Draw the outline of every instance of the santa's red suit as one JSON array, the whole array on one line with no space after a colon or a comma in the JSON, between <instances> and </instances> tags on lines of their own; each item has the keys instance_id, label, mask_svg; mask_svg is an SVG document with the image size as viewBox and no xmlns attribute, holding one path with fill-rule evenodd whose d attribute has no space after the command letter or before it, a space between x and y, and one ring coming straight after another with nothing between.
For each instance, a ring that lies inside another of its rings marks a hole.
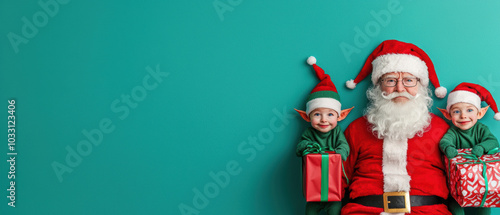
<instances>
[{"instance_id":1,"label":"santa's red suit","mask_svg":"<svg viewBox=\"0 0 500 215\"><path fill-rule=\"evenodd\" d=\"M409 190L410 195L438 196L446 199L448 195L444 163L438 145L440 140L449 127L445 121L431 113L432 117L430 125L421 137L417 135L411 139L394 143L387 143L387 140L379 139L372 133L370 124L364 116L352 122L345 131L345 135L350 147L350 153L344 164L345 170L349 180L349 185L343 184L350 189L350 199L371 195L381 195L391 187L405 190ZM383 208L369 207L351 202L342 208L342 215L363 214L379 214L383 213ZM416 215L423 214L428 215L451 214L444 204L411 207L411 214ZM400 158L391 157L392 163L383 155L391 154ZM396 177L390 177L396 173Z\"/></svg>"}]
</instances>

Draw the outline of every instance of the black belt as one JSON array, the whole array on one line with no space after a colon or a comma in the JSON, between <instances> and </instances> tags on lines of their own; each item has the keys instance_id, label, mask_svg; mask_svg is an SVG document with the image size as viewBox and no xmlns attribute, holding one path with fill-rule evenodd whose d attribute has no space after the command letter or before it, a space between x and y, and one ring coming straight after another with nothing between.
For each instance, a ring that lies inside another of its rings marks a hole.
<instances>
[{"instance_id":1,"label":"black belt","mask_svg":"<svg viewBox=\"0 0 500 215\"><path fill-rule=\"evenodd\" d=\"M385 212L389 212L393 211L396 212L405 208L409 211L410 207L440 204L444 204L446 199L436 196L432 196L412 195L410 196L406 194L406 196L409 196L409 205L406 205L407 199L406 201L405 192L395 194L391 193L387 194L384 200L384 195L372 195L355 198L350 200L349 202L360 204L365 206L372 207L384 208Z\"/></svg>"}]
</instances>

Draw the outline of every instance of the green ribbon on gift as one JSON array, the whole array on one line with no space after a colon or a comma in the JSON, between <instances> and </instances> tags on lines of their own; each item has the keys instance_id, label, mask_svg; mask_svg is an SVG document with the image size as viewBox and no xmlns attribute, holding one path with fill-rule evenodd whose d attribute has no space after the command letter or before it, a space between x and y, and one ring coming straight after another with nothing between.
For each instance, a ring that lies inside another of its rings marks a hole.
<instances>
[{"instance_id":1,"label":"green ribbon on gift","mask_svg":"<svg viewBox=\"0 0 500 215\"><path fill-rule=\"evenodd\" d=\"M328 153L322 152L321 154L322 159L321 160L321 201L324 202L328 201L328 191L329 173L328 175L329 169L329 157Z\"/></svg>"},{"instance_id":2,"label":"green ribbon on gift","mask_svg":"<svg viewBox=\"0 0 500 215\"><path fill-rule=\"evenodd\" d=\"M302 152L302 156L304 156L311 153L319 153L324 152L324 151L321 146L317 143L313 143L312 145L307 145L307 148Z\"/></svg>"},{"instance_id":3,"label":"green ribbon on gift","mask_svg":"<svg viewBox=\"0 0 500 215\"><path fill-rule=\"evenodd\" d=\"M499 149L500 148L496 147L492 149L487 152L488 155L490 155L498 153Z\"/></svg>"},{"instance_id":4,"label":"green ribbon on gift","mask_svg":"<svg viewBox=\"0 0 500 215\"><path fill-rule=\"evenodd\" d=\"M482 175L485 181L485 192L482 199L481 204L479 207L483 207L488 193L488 186L487 169L486 162L480 159L480 158L473 154L462 153L458 153L458 155L460 155L464 158L471 160L473 160L476 162L468 162L456 163L459 164L476 164L480 163L484 166L483 167ZM450 164L452 162L449 162L449 166Z\"/></svg>"},{"instance_id":5,"label":"green ribbon on gift","mask_svg":"<svg viewBox=\"0 0 500 215\"><path fill-rule=\"evenodd\" d=\"M329 153L317 143L312 143L314 144L310 145L303 151L302 156L313 153L317 154L321 154L321 198L320 198L322 202L328 201L328 196L329 168ZM346 180L347 184L349 184L349 181L346 174L344 169L343 162L341 162L341 165L344 176Z\"/></svg>"}]
</instances>

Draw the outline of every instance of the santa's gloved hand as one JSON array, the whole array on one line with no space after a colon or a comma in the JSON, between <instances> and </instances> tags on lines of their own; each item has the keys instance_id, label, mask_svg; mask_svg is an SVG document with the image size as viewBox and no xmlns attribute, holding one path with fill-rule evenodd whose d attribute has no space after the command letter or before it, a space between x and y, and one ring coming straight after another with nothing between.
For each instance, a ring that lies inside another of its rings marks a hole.
<instances>
[{"instance_id":1,"label":"santa's gloved hand","mask_svg":"<svg viewBox=\"0 0 500 215\"><path fill-rule=\"evenodd\" d=\"M484 155L484 148L482 146L478 145L477 145L473 147L471 151L471 153L477 156L478 157L482 157L480 156Z\"/></svg>"},{"instance_id":2,"label":"santa's gloved hand","mask_svg":"<svg viewBox=\"0 0 500 215\"><path fill-rule=\"evenodd\" d=\"M447 147L445 150L445 154L447 158L448 157L450 159L456 157L458 154L458 152L456 148L451 147Z\"/></svg>"}]
</instances>

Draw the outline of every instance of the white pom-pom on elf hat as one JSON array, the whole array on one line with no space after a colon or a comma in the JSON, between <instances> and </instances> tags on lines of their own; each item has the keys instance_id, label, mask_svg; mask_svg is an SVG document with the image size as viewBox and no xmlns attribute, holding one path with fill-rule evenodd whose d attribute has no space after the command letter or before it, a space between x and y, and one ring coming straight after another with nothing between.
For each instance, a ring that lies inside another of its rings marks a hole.
<instances>
[{"instance_id":1,"label":"white pom-pom on elf hat","mask_svg":"<svg viewBox=\"0 0 500 215\"><path fill-rule=\"evenodd\" d=\"M309 58L308 56L307 62L309 65L313 65L316 64L317 61L315 57L314 56L310 56Z\"/></svg>"},{"instance_id":2,"label":"white pom-pom on elf hat","mask_svg":"<svg viewBox=\"0 0 500 215\"><path fill-rule=\"evenodd\" d=\"M481 86L477 84L463 82L456 87L449 95L448 97L446 110L449 112L452 105L458 103L462 102L471 104L475 106L479 110L481 110L481 102L483 101L487 103L495 113L494 118L495 119L500 121L500 113L498 109L497 105L491 94L488 90Z\"/></svg>"},{"instance_id":3,"label":"white pom-pom on elf hat","mask_svg":"<svg viewBox=\"0 0 500 215\"><path fill-rule=\"evenodd\" d=\"M355 89L357 83L365 79L371 72L372 76L372 81L374 85L377 83L380 77L387 73L396 72L407 72L419 78L422 85L427 87L430 81L435 87L435 93L438 98L444 98L448 90L440 85L435 70L434 66L428 55L416 45L395 40L386 40L379 45L369 56L360 72L354 80L350 80L346 82L346 86L351 89Z\"/></svg>"}]
</instances>

